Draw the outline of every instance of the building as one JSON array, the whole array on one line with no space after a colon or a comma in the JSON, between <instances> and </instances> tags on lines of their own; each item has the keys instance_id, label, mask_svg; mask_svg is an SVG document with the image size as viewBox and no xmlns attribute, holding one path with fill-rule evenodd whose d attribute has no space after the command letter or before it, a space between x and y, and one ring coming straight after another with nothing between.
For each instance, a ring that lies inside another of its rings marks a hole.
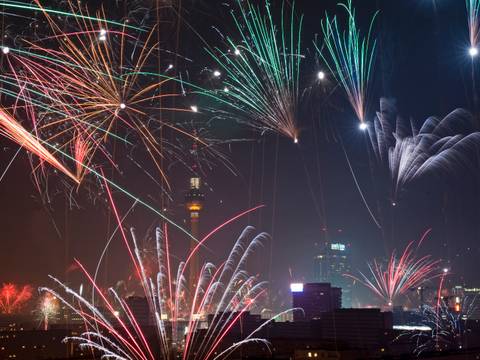
<instances>
[{"instance_id":1,"label":"building","mask_svg":"<svg viewBox=\"0 0 480 360\"><path fill-rule=\"evenodd\" d=\"M462 313L471 320L480 320L480 307L478 304L478 300L480 296L480 288L474 287L470 287L457 285L449 291L449 296L445 297L444 300L445 304L455 313Z\"/></svg>"},{"instance_id":2,"label":"building","mask_svg":"<svg viewBox=\"0 0 480 360\"><path fill-rule=\"evenodd\" d=\"M200 238L200 214L203 208L205 196L201 189L202 185L200 177L190 177L190 186L189 190L185 195L185 206L189 215L190 223L190 230L193 237L190 242L190 253L194 250L198 243L196 240ZM188 288L192 290L196 285L200 269L200 263L201 263L198 250L190 260L190 264L188 269L189 273ZM197 144L194 142L191 153L196 154Z\"/></svg>"},{"instance_id":3,"label":"building","mask_svg":"<svg viewBox=\"0 0 480 360\"><path fill-rule=\"evenodd\" d=\"M0 359L10 359L23 360L42 359L87 358L91 359L92 355L91 350L80 348L74 341L62 342L67 337L77 336L86 329L82 326L81 328L68 330L64 329L36 330L0 331Z\"/></svg>"},{"instance_id":4,"label":"building","mask_svg":"<svg viewBox=\"0 0 480 360\"><path fill-rule=\"evenodd\" d=\"M151 313L148 301L146 297L131 296L127 298L126 297L125 301L136 321L140 326L148 326L153 324L153 314Z\"/></svg>"},{"instance_id":5,"label":"building","mask_svg":"<svg viewBox=\"0 0 480 360\"><path fill-rule=\"evenodd\" d=\"M366 359L379 358L383 355L387 354L392 343L393 337L391 314L382 312L378 309L336 309L331 312L323 313L322 318L309 321L285 322L270 321L266 323L260 316L246 312L241 315L241 319L234 324L222 340L217 349L217 354L228 348L233 344L238 343L253 333L256 338L267 339L269 346L262 342L254 342L245 344L229 357L234 359L247 358L261 359L265 358L280 359ZM200 329L197 335L201 339L207 333L208 329ZM199 349L192 349L192 353ZM415 347L415 342L410 345ZM199 346L200 342L193 346Z\"/></svg>"},{"instance_id":6,"label":"building","mask_svg":"<svg viewBox=\"0 0 480 360\"><path fill-rule=\"evenodd\" d=\"M346 342L350 347L361 349L381 349L386 347L387 343L384 339L388 332L393 329L393 318L391 312L383 312L379 309L336 309L328 313L322 314L321 320L322 338L326 340L337 340Z\"/></svg>"},{"instance_id":7,"label":"building","mask_svg":"<svg viewBox=\"0 0 480 360\"><path fill-rule=\"evenodd\" d=\"M351 293L352 283L350 279L343 275L351 272L350 245L345 243L336 243L326 242L321 247L319 252L314 258L314 281L317 282L329 283L336 287L342 288L342 305L345 307L351 307Z\"/></svg>"},{"instance_id":8,"label":"building","mask_svg":"<svg viewBox=\"0 0 480 360\"><path fill-rule=\"evenodd\" d=\"M300 311L294 311L294 321L308 321L313 319L320 318L322 313L329 312L342 307L342 289L337 287L333 287L328 283L309 283L303 284L295 283L291 284L292 302L293 307L303 309L303 313Z\"/></svg>"}]
</instances>

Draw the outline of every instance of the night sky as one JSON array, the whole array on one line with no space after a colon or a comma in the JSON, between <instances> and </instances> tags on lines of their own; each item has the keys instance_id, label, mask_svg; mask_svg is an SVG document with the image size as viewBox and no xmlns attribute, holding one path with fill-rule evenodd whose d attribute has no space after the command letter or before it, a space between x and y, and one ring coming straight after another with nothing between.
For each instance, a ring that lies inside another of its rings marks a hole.
<instances>
[{"instance_id":1,"label":"night sky","mask_svg":"<svg viewBox=\"0 0 480 360\"><path fill-rule=\"evenodd\" d=\"M226 228L209 241L202 256L215 262L221 262L244 226L251 225L274 236L255 259L251 267L271 281L273 294L287 290L289 282L313 280L313 254L325 240L351 243L353 268L365 270L367 261L376 257L380 258L420 237L426 229L432 228L432 233L424 243L423 251L443 260L452 270L451 282L479 287L476 264L480 251L478 243L478 185L473 174L467 171L447 181L436 176L420 179L404 189L395 209L389 213L389 225L381 232L370 217L356 188L342 148L342 143L370 207L376 212L378 203L386 200L381 191L383 179L372 176L366 133L358 131L358 121L332 76L320 84L316 78L317 72L326 68L314 53L313 40L321 31L320 22L325 12L338 11L335 0L296 0L297 14L305 13L303 41L304 55L301 85L304 89L299 123L302 130L299 145L273 133L260 134L238 125L214 121L209 132L215 137L245 140L219 146L235 167L234 174L218 160L203 177L208 184L205 211L202 215L202 231L206 232L229 217L251 206L264 203L266 207ZM421 124L430 115L443 116L461 106L477 114L472 96L472 63L467 51L469 45L464 1L456 0L354 0L362 29L367 28L369 16L376 10L380 11L373 31L379 44L368 114L369 122L379 107L379 99L383 96L396 98L400 115ZM103 199L80 190L71 195L78 200L78 206L71 206L70 195L52 189L51 204L43 205L33 184L27 156L22 153L0 183L1 213L0 282L31 283L35 285L49 284L48 274L76 283L80 281L71 265L75 257L92 270L115 224ZM226 33L233 27L228 8L223 1L184 1L178 52L193 61L179 61L179 68L192 81L202 81L202 70L214 66L203 51L203 43L191 29L195 29L209 44L221 46L221 39L216 29ZM101 283L110 285L128 276L127 255L120 238L115 237L102 270ZM189 172L174 163L170 169L174 200L168 207L169 214L180 223L184 223L183 195L188 186ZM118 179L128 190L159 206L160 189L153 183L143 181L140 174ZM126 221L143 238L159 220L153 214L137 206ZM0 160L3 169L18 149L16 145L2 138ZM186 252L188 239L172 229L177 255ZM115 197L123 214L133 203L116 192ZM363 291L358 291L360 301L369 302ZM209 121L209 114L195 114L203 121ZM167 33L167 44L173 43L174 34ZM198 101L202 106L202 100L191 97L186 101ZM277 10L281 1L272 1ZM478 63L474 70L478 80Z\"/></svg>"}]
</instances>

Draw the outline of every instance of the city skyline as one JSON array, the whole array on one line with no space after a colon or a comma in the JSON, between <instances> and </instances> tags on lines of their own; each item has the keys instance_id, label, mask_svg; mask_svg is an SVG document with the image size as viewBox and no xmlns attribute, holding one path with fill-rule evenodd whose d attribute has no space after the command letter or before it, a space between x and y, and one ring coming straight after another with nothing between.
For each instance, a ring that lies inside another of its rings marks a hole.
<instances>
[{"instance_id":1,"label":"city skyline","mask_svg":"<svg viewBox=\"0 0 480 360\"><path fill-rule=\"evenodd\" d=\"M308 253L314 249L315 243L321 242L326 229L333 238L338 229L343 229L356 255L353 260L355 268L361 268L369 258L369 247L378 251L382 246L374 246L385 241L366 210L349 171L336 133L340 135L357 177L371 207L375 207L376 195L368 172L362 136L350 120L347 103L341 121L334 125L331 118L321 128L313 116L312 131L306 131L301 142L296 146L280 137L278 153L275 136L256 138L254 134L237 127L229 130L234 137L256 139L252 141L229 144L232 163L236 166L237 175L233 175L221 164L214 167L216 175L204 176L207 186L209 212L205 214L205 230L227 218L219 215L226 209L228 215L261 203L267 206L241 225L249 223L272 234L275 240L274 255L282 260L273 265L282 277L271 280L282 283L281 288L287 289L290 281L286 267L276 265L287 263L295 277L310 279L313 275ZM6 258L6 281L41 284L43 276L64 272L71 264L73 257L82 257L85 242L96 248L99 255L102 247L97 245L104 241L107 230L97 219L109 217L83 196L79 197L80 205L97 215L80 214L74 216L64 210L73 207L70 200L57 200L47 207L43 206L25 171L25 160L20 158L12 166L4 180L3 192L11 205L10 211L6 213L4 226L7 250L15 252L16 256ZM472 241L452 242L445 237L459 236L466 239L473 237L475 227L468 217L460 220L454 213L474 207L467 201L462 205L455 205L444 214L433 211L437 203L429 200L430 195L423 195L415 187L408 193L427 197L418 199L407 198L408 204L418 208L418 213L427 216L421 223L408 217L408 211L402 210L398 218L408 227L400 226L392 244L386 245L390 250L416 238L418 234L431 227L432 235L425 245L426 250L447 261L454 261L458 254L462 257L473 251L472 259L479 250ZM405 90L375 91L375 97L386 95L399 98L399 111L407 118L411 113L418 123L431 114L443 115L459 106L468 105L465 101L442 102L442 108L438 110L433 103L412 105L413 96L405 96ZM44 247L48 248L53 256L62 258L62 268L47 264L47 272L34 280L14 273L15 259L28 254L38 268L43 261L32 254L41 253ZM460 30L464 31L462 18L463 8L455 4L439 5L434 16L429 17L434 9L427 4L413 6L415 16L438 24L443 16L454 14ZM171 172L177 184L173 193L175 200L168 208L180 224L185 217L181 206L186 180L190 175L177 167ZM411 4L386 6L376 26L381 29L387 25L386 31L379 38L379 45L386 44L384 37L395 36L410 37L408 30L396 32L396 24L382 24L391 12L409 9ZM312 63L305 67L305 78L313 97L326 86L317 79L318 69L328 72L324 65ZM156 217L146 213L139 220L132 218L131 224L146 232ZM31 217L31 226L20 229L15 220L21 213ZM142 198L156 195L158 201L159 192L153 195L150 186L143 189L132 182L133 186ZM374 84L400 87L401 81L375 79ZM314 18L306 17L306 30L320 31ZM15 150L11 143L5 141L5 161L9 161ZM371 101L369 115L370 119L380 107L378 101ZM82 221L92 221L96 231L87 232L82 226ZM233 187L240 190L233 193L220 180L224 176ZM402 67L391 73L406 71L423 71L416 68ZM120 197L121 204L127 210L133 203ZM469 270L465 268L455 273L468 279ZM321 115L327 119L333 115L332 110L322 110ZM320 146L320 157L309 155L316 146ZM300 240L301 247L289 247L293 240ZM433 69L423 76L429 79L436 73ZM337 101L341 94L339 90L329 101ZM349 189L331 194L326 189ZM336 9L333 3L318 11ZM206 29L206 35L216 41L216 36ZM361 10L360 15L371 13L367 7ZM238 231L242 226L233 224L232 232ZM471 262L462 260L458 266L466 266ZM430 41L428 47L436 49L435 42ZM204 57L198 65L209 64ZM386 55L379 51L380 63ZM332 84L333 79L328 79L327 90ZM443 55L451 53L442 49L439 54ZM456 43L461 43L463 37L459 35ZM430 102L439 96L428 96ZM276 184L277 195L271 194ZM397 47L410 45L398 42ZM321 196L326 198L322 209ZM308 6L299 1L298 7ZM10 189L17 189L12 197ZM322 223L326 217L328 228ZM291 177L294 172L302 176ZM31 238L30 243L21 238ZM275 158L278 165L275 173ZM281 251L286 246L290 251ZM115 256L121 256L118 249ZM379 251L376 256L384 255ZM427 85L430 80L421 83Z\"/></svg>"},{"instance_id":2,"label":"city skyline","mask_svg":"<svg viewBox=\"0 0 480 360\"><path fill-rule=\"evenodd\" d=\"M78 334L74 339L104 353L117 349L97 329L107 330L130 358L151 359L158 350L164 357L232 355L243 342L267 345L267 339L254 337L271 327L279 332L320 328L321 340L331 340L330 324L338 316L350 342L349 321L360 329L369 318L377 325L364 331L385 331L380 341L371 343L376 355L395 332L428 324L434 342L423 338L416 351L438 351L463 346L466 323L477 318L473 303L480 291L477 261L479 255L480 113L477 87L480 56L480 0L343 1L235 0L208 2L199 0L109 1L6 0L0 4L2 39L0 46L0 194L2 198L0 262L0 312L9 324L10 315L34 318L45 331L62 320L59 313L68 307L96 338L92 347L91 333ZM130 304L160 336L154 347L130 312ZM310 324L278 325L276 315L299 324L302 306ZM245 312L250 333L234 330ZM325 306L325 294L331 292L338 306Z\"/></svg>"}]
</instances>

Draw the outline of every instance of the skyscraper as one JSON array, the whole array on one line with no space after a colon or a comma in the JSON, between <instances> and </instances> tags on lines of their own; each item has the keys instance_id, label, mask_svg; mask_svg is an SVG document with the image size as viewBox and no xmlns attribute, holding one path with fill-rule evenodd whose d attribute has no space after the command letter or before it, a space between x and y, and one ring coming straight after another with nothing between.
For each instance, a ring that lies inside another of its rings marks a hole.
<instances>
[{"instance_id":1,"label":"skyscraper","mask_svg":"<svg viewBox=\"0 0 480 360\"><path fill-rule=\"evenodd\" d=\"M329 283L333 286L342 288L342 303L344 307L351 307L351 289L352 285L350 279L345 277L344 274L351 272L350 251L350 244L339 243L325 242L314 259L314 281L319 282Z\"/></svg>"}]
</instances>

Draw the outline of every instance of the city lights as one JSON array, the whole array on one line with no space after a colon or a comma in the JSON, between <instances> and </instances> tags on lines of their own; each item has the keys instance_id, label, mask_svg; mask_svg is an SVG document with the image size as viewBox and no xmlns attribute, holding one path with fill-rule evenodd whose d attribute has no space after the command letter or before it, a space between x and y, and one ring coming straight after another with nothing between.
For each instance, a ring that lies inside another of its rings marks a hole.
<instances>
[{"instance_id":1,"label":"city lights","mask_svg":"<svg viewBox=\"0 0 480 360\"><path fill-rule=\"evenodd\" d=\"M303 292L304 283L292 283L291 282L290 287L291 292Z\"/></svg>"}]
</instances>

